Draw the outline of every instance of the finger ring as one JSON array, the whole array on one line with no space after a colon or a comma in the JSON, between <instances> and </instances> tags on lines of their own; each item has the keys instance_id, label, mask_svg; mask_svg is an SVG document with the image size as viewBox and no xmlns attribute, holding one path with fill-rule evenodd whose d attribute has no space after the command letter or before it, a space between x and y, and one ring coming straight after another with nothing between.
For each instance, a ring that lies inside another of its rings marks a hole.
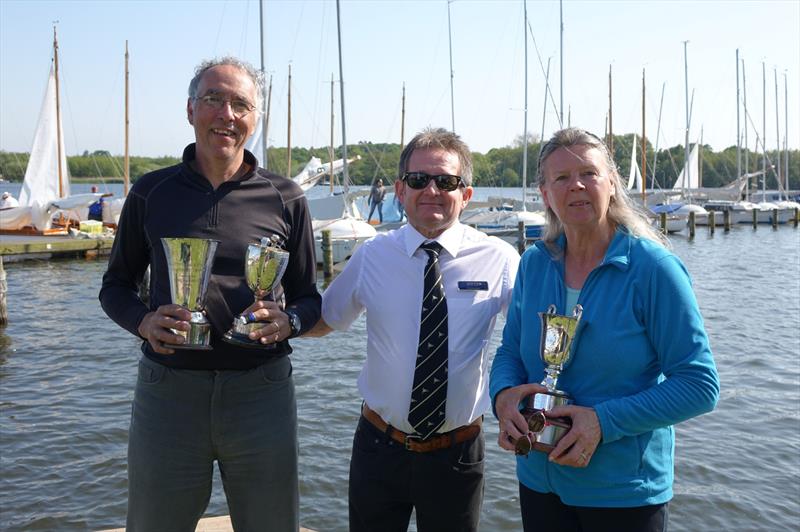
<instances>
[{"instance_id":1,"label":"finger ring","mask_svg":"<svg viewBox=\"0 0 800 532\"><path fill-rule=\"evenodd\" d=\"M248 322L256 322L257 320L257 318L254 312L250 312L248 316Z\"/></svg>"},{"instance_id":2,"label":"finger ring","mask_svg":"<svg viewBox=\"0 0 800 532\"><path fill-rule=\"evenodd\" d=\"M580 454L580 459L583 463L584 462L587 460L588 456L586 452L584 451L583 450Z\"/></svg>"}]
</instances>

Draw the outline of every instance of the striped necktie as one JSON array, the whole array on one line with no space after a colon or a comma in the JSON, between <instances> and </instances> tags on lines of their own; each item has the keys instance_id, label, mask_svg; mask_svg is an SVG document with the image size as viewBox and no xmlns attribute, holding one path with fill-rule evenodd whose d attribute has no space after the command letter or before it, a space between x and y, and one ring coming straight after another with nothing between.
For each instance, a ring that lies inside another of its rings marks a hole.
<instances>
[{"instance_id":1,"label":"striped necktie","mask_svg":"<svg viewBox=\"0 0 800 532\"><path fill-rule=\"evenodd\" d=\"M439 263L439 255L443 247L434 241L420 246L429 256L425 270L419 345L418 346L415 371L408 419L417 434L426 439L440 428L444 423L447 392L448 332L447 306Z\"/></svg>"}]
</instances>

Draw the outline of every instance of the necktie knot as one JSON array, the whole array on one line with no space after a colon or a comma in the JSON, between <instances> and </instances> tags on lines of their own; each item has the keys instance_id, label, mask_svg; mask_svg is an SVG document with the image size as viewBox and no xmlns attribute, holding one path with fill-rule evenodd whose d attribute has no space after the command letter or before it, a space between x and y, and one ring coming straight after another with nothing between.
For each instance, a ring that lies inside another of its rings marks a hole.
<instances>
[{"instance_id":1,"label":"necktie knot","mask_svg":"<svg viewBox=\"0 0 800 532\"><path fill-rule=\"evenodd\" d=\"M443 248L438 242L432 241L431 242L423 243L419 248L427 252L428 255L438 257L440 253Z\"/></svg>"}]
</instances>

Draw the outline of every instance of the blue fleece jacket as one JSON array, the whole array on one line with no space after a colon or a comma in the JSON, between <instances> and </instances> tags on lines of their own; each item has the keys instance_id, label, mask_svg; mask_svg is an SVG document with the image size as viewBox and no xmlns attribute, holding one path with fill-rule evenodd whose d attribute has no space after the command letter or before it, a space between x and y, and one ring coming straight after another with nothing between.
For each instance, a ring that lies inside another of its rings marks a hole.
<instances>
[{"instance_id":1,"label":"blue fleece jacket","mask_svg":"<svg viewBox=\"0 0 800 532\"><path fill-rule=\"evenodd\" d=\"M674 424L713 410L719 395L719 379L688 273L679 258L654 242L630 236L623 228L616 233L601 264L588 275L578 299L584 309L573 348L573 360L560 376L557 387L573 396L576 405L594 407L602 430L602 440L586 469L550 464L545 453L535 452L517 459L517 474L522 484L540 493L554 492L567 505L598 507L632 507L664 503L672 498L674 450ZM555 303L559 314L572 314L565 307L563 250L567 240L562 236L551 249L539 241L522 256L503 337L491 368L490 391L493 406L498 392L520 384L541 382L545 372L539 353L541 327L538 313Z\"/></svg>"}]
</instances>

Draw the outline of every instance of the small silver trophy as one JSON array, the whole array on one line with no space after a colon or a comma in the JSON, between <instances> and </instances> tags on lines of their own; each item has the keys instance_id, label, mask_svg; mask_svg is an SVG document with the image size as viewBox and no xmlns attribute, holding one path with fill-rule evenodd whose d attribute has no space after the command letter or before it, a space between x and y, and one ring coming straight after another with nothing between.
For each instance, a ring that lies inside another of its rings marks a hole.
<instances>
[{"instance_id":1,"label":"small silver trophy","mask_svg":"<svg viewBox=\"0 0 800 532\"><path fill-rule=\"evenodd\" d=\"M279 246L280 238L274 235L270 238L263 237L259 244L252 244L247 247L245 259L245 276L248 286L254 293L255 302L261 300L273 292L280 282L284 274L289 261L290 254ZM263 327L263 323L258 322L252 314L248 315L240 315L235 318L232 327L222 338L227 342L246 347L257 348L272 348L275 344L263 344L259 341L250 339L248 334Z\"/></svg>"},{"instance_id":2,"label":"small silver trophy","mask_svg":"<svg viewBox=\"0 0 800 532\"><path fill-rule=\"evenodd\" d=\"M550 305L546 312L539 313L542 327L541 335L540 356L545 365L545 377L541 383L549 391L535 394L526 398L522 413L528 422L529 430L535 434L535 440L531 441L526 437L519 438L516 443L516 454L527 455L531 449L548 453L553 450L557 443L571 428L571 419L566 417L547 417L544 412L555 407L572 403L572 398L565 392L556 388L559 375L570 363L572 359L571 348L583 310L581 304L573 307L572 316L557 315L555 305Z\"/></svg>"},{"instance_id":3,"label":"small silver trophy","mask_svg":"<svg viewBox=\"0 0 800 532\"><path fill-rule=\"evenodd\" d=\"M215 252L219 241L196 238L160 238L165 252L170 282L170 289L172 302L188 309L191 314L190 331L171 330L185 339L183 344L165 344L166 348L179 349L211 350L210 341L211 326L204 313L206 294Z\"/></svg>"}]
</instances>

